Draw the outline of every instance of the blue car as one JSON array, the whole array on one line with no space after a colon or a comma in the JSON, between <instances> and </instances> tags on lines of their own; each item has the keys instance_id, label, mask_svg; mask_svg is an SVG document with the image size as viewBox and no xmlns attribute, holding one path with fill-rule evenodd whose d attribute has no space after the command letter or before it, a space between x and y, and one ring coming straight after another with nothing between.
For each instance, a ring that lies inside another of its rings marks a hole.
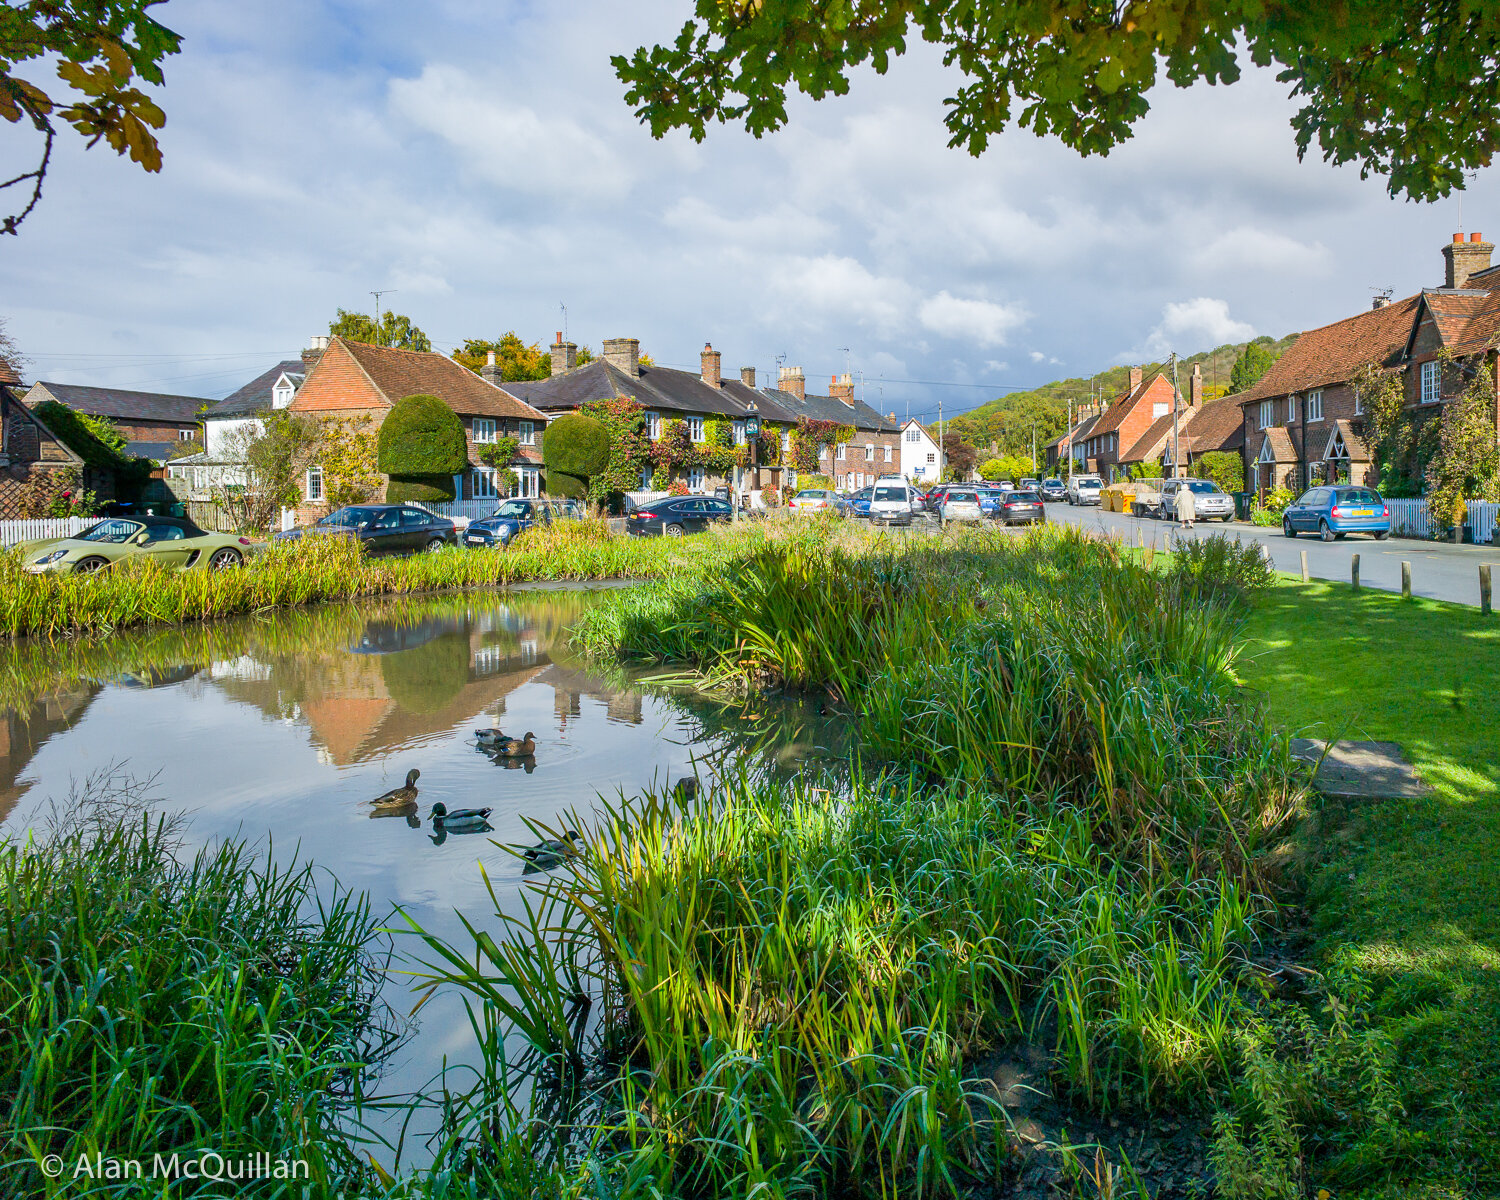
<instances>
[{"instance_id":1,"label":"blue car","mask_svg":"<svg viewBox=\"0 0 1500 1200\"><path fill-rule=\"evenodd\" d=\"M490 516L471 522L463 534L463 544L470 547L506 546L523 530L537 523L547 523L553 520L578 519L583 513L576 502L533 499L511 499L503 502Z\"/></svg>"},{"instance_id":2,"label":"blue car","mask_svg":"<svg viewBox=\"0 0 1500 1200\"><path fill-rule=\"evenodd\" d=\"M873 492L873 485L852 493L847 499L847 515L857 518L869 518Z\"/></svg>"},{"instance_id":3,"label":"blue car","mask_svg":"<svg viewBox=\"0 0 1500 1200\"><path fill-rule=\"evenodd\" d=\"M1283 531L1286 537L1294 538L1300 533L1318 534L1324 542L1341 539L1350 532L1371 533L1378 540L1386 540L1390 535L1389 507L1377 492L1367 487L1347 485L1327 485L1311 488L1285 509L1283 516Z\"/></svg>"}]
</instances>

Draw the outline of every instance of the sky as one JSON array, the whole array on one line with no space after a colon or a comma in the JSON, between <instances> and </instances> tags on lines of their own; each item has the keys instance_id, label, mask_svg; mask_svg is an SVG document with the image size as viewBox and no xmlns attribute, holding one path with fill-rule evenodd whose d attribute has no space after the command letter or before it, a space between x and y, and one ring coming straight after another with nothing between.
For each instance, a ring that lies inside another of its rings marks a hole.
<instances>
[{"instance_id":1,"label":"sky","mask_svg":"<svg viewBox=\"0 0 1500 1200\"><path fill-rule=\"evenodd\" d=\"M41 208L0 249L0 315L30 361L27 377L220 398L326 330L338 307L370 312L375 302L411 316L441 350L512 329L546 346L558 329L597 351L606 337L636 337L659 364L695 369L705 341L722 352L725 373L755 365L763 383L780 363L803 366L813 392L835 372L852 371L868 403L902 417L959 412L1011 390L1246 338L1312 328L1368 308L1376 287L1404 295L1442 282L1441 247L1460 226L1456 198L1425 206L1387 197L1383 179L1296 158L1285 86L1257 71L1232 87L1158 88L1134 138L1107 157L1082 158L1059 143L1013 130L978 159L946 146L942 101L958 84L920 42L883 77L861 71L846 98L792 101L788 127L757 140L734 127L713 127L701 145L679 132L656 142L626 106L608 56L675 37L692 1L258 0L251 5L168 0L154 14L185 37L183 52L166 63L164 170L154 175L70 135L62 140ZM1500 228L1493 169L1476 178L1462 203L1465 230ZM11 125L0 134L0 173L25 169L34 146Z\"/></svg>"}]
</instances>

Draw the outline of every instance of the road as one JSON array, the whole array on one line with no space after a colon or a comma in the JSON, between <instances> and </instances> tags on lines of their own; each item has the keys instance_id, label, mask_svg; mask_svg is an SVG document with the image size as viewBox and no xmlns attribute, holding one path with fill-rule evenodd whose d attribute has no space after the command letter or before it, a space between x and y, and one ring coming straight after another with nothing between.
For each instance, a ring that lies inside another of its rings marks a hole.
<instances>
[{"instance_id":1,"label":"road","mask_svg":"<svg viewBox=\"0 0 1500 1200\"><path fill-rule=\"evenodd\" d=\"M1068 523L1118 536L1135 545L1138 531L1148 545L1166 548L1169 537L1225 534L1268 546L1276 569L1300 574L1300 552L1307 553L1309 574L1314 578L1350 582L1352 554L1359 553L1362 586L1398 592L1401 588L1401 561L1410 562L1414 595L1475 606L1479 604L1479 565L1488 563L1500 582L1500 546L1465 546L1395 538L1379 543L1369 536L1351 535L1342 541L1324 543L1315 536L1302 535L1293 540L1285 538L1279 527L1269 529L1242 523L1199 522L1191 533L1176 530L1172 523L1102 510L1093 506L1074 507L1061 502L1047 504L1048 520L1059 524Z\"/></svg>"}]
</instances>

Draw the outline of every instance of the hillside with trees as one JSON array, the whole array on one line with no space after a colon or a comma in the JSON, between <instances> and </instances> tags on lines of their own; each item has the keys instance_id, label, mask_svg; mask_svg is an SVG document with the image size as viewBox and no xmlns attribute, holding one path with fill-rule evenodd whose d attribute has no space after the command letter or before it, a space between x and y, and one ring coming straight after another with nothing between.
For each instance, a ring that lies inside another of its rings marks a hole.
<instances>
[{"instance_id":1,"label":"hillside with trees","mask_svg":"<svg viewBox=\"0 0 1500 1200\"><path fill-rule=\"evenodd\" d=\"M1041 446L1066 431L1070 401L1074 409L1099 397L1110 399L1125 390L1129 377L1129 366L1115 366L1088 378L1072 378L1055 381L1034 389L1011 393L954 416L947 424L947 430L959 434L965 442L986 451L986 457L1012 454L1030 457L1034 428L1039 458ZM1184 393L1194 364L1200 364L1204 380L1204 395L1207 400L1229 394L1233 377L1254 382L1299 336L1293 333L1278 340L1263 336L1246 343L1227 344L1179 360L1179 377ZM1165 363L1143 363L1145 375L1166 367Z\"/></svg>"}]
</instances>

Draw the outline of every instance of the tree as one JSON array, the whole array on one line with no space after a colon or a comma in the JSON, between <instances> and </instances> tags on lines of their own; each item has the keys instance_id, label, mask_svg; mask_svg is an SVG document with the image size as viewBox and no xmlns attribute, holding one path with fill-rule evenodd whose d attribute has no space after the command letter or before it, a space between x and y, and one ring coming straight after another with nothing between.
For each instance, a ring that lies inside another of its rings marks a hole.
<instances>
[{"instance_id":1,"label":"tree","mask_svg":"<svg viewBox=\"0 0 1500 1200\"><path fill-rule=\"evenodd\" d=\"M1274 356L1266 349L1265 340L1258 339L1247 344L1231 370L1230 390L1233 395L1246 391L1262 378L1275 360Z\"/></svg>"},{"instance_id":2,"label":"tree","mask_svg":"<svg viewBox=\"0 0 1500 1200\"><path fill-rule=\"evenodd\" d=\"M102 140L119 155L126 155L152 173L160 170L163 157L153 131L164 126L164 112L132 83L137 78L159 86L163 81L160 62L180 49L181 38L145 13L162 0L92 0L88 3L62 3L57 0L14 0L0 7L0 116L14 124L28 123L42 140L38 166L0 183L0 190L17 186L25 200L17 212L0 218L0 233L13 234L39 203L60 123L72 126L92 147ZM17 65L39 59L55 64L55 72L66 90L63 104L38 85L13 73Z\"/></svg>"},{"instance_id":3,"label":"tree","mask_svg":"<svg viewBox=\"0 0 1500 1200\"><path fill-rule=\"evenodd\" d=\"M283 409L274 409L264 417L260 428L248 423L231 433L226 458L242 458L247 463L249 479L244 498L245 523L248 528L268 530L274 526L281 508L295 506L301 498L300 482L317 459L322 433L320 422L313 418Z\"/></svg>"},{"instance_id":4,"label":"tree","mask_svg":"<svg viewBox=\"0 0 1500 1200\"><path fill-rule=\"evenodd\" d=\"M959 434L949 431L944 434L942 442L943 450L947 466L955 478L967 479L973 471L978 461L978 453L976 449L963 440Z\"/></svg>"},{"instance_id":5,"label":"tree","mask_svg":"<svg viewBox=\"0 0 1500 1200\"><path fill-rule=\"evenodd\" d=\"M387 501L414 500L437 502L451 501L455 496L453 478L468 466L468 446L462 421L441 397L429 394L413 394L399 400L385 417L377 435L377 469L391 477L386 492Z\"/></svg>"},{"instance_id":6,"label":"tree","mask_svg":"<svg viewBox=\"0 0 1500 1200\"><path fill-rule=\"evenodd\" d=\"M1003 464L999 458L991 458L982 463L979 467L979 473L981 478L987 481L994 482L1004 478Z\"/></svg>"},{"instance_id":7,"label":"tree","mask_svg":"<svg viewBox=\"0 0 1500 1200\"><path fill-rule=\"evenodd\" d=\"M7 319L0 317L0 369L7 368L18 378L28 361L21 352L17 344L7 331Z\"/></svg>"},{"instance_id":8,"label":"tree","mask_svg":"<svg viewBox=\"0 0 1500 1200\"><path fill-rule=\"evenodd\" d=\"M383 314L378 325L368 314L353 312L338 308L336 319L330 323L330 334L363 343L415 351L431 351L430 340L424 332L414 325L409 317L388 311Z\"/></svg>"},{"instance_id":9,"label":"tree","mask_svg":"<svg viewBox=\"0 0 1500 1200\"><path fill-rule=\"evenodd\" d=\"M1292 119L1299 159L1315 142L1327 162L1360 164L1362 175L1386 174L1390 193L1428 201L1462 188L1464 173L1488 165L1500 143L1500 29L1492 5L1470 0L1350 0L1335 4L1308 4L1290 0L1163 0L1125 4L1078 0L1042 4L1029 0L742 0L700 0L675 42L611 59L637 115L658 138L679 127L701 141L710 122L740 122L758 137L788 120L787 95L792 87L816 99L848 93L850 71L866 63L883 75L913 32L945 49L945 63L963 77L946 102L949 144L982 154L991 137L1015 125L1054 136L1084 154L1105 154L1129 137L1150 108L1145 96L1163 74L1174 86L1238 81L1243 57L1259 67L1275 64L1301 106Z\"/></svg>"},{"instance_id":10,"label":"tree","mask_svg":"<svg viewBox=\"0 0 1500 1200\"><path fill-rule=\"evenodd\" d=\"M1443 526L1461 530L1466 517L1466 500L1470 498L1494 500L1500 490L1500 450L1497 446L1495 422L1495 389L1490 369L1481 354L1466 364L1445 356L1441 359L1444 374L1462 375L1468 381L1460 394L1445 405L1440 415L1436 451L1426 466L1429 512Z\"/></svg>"},{"instance_id":11,"label":"tree","mask_svg":"<svg viewBox=\"0 0 1500 1200\"><path fill-rule=\"evenodd\" d=\"M587 495L590 480L608 467L610 455L610 428L606 423L594 417L578 414L568 414L551 420L544 431L542 450L546 473L546 490L549 495L582 499Z\"/></svg>"},{"instance_id":12,"label":"tree","mask_svg":"<svg viewBox=\"0 0 1500 1200\"><path fill-rule=\"evenodd\" d=\"M527 346L514 330L506 332L499 340L466 339L462 348L454 351L452 357L462 365L477 373L486 363L490 352L494 353L504 381L542 380L551 377L551 354L535 342Z\"/></svg>"},{"instance_id":13,"label":"tree","mask_svg":"<svg viewBox=\"0 0 1500 1200\"><path fill-rule=\"evenodd\" d=\"M1244 490L1245 478L1243 457L1237 453L1221 451L1204 453L1195 463L1198 476L1217 484L1223 491L1231 493Z\"/></svg>"}]
</instances>

